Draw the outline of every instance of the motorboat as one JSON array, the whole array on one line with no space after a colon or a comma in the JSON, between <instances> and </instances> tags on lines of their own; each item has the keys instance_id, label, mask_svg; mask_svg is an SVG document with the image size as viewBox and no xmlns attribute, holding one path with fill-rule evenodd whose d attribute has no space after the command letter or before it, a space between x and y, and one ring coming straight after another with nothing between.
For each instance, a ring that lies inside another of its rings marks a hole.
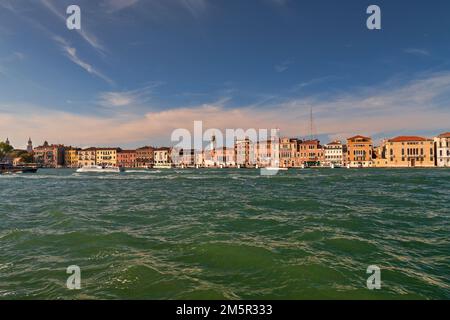
<instances>
[{"instance_id":1,"label":"motorboat","mask_svg":"<svg viewBox=\"0 0 450 320\"><path fill-rule=\"evenodd\" d=\"M104 166L95 165L93 166L85 166L80 168L76 170L76 172L81 173L118 173L123 172L126 170L122 167Z\"/></svg>"}]
</instances>

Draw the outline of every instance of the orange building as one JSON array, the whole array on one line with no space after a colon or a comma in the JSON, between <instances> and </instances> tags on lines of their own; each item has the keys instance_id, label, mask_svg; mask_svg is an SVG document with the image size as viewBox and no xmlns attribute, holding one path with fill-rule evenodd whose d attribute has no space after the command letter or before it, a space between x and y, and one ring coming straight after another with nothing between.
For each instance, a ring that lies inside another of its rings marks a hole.
<instances>
[{"instance_id":1,"label":"orange building","mask_svg":"<svg viewBox=\"0 0 450 320\"><path fill-rule=\"evenodd\" d=\"M316 139L312 140L307 140L301 141L301 140L297 142L297 148L295 156L295 162L296 166L319 166L324 160L324 152L323 148L320 144L320 141Z\"/></svg>"},{"instance_id":2,"label":"orange building","mask_svg":"<svg viewBox=\"0 0 450 320\"><path fill-rule=\"evenodd\" d=\"M137 163L136 158L137 160L137 155L136 150L122 150L117 153L117 158L118 166L120 167L129 168L133 168L137 167Z\"/></svg>"},{"instance_id":3,"label":"orange building","mask_svg":"<svg viewBox=\"0 0 450 320\"><path fill-rule=\"evenodd\" d=\"M434 143L433 139L415 136L399 136L388 140L385 144L385 155L388 167L433 167L435 164Z\"/></svg>"},{"instance_id":4,"label":"orange building","mask_svg":"<svg viewBox=\"0 0 450 320\"><path fill-rule=\"evenodd\" d=\"M297 167L299 166L296 160L298 141L298 139L285 137L280 139L279 152L280 163L280 167L290 168L293 167Z\"/></svg>"},{"instance_id":5,"label":"orange building","mask_svg":"<svg viewBox=\"0 0 450 320\"><path fill-rule=\"evenodd\" d=\"M371 137L367 137L360 135L356 135L358 136L351 137L347 139L347 148L348 164L351 167L368 167L372 165L373 149L373 145Z\"/></svg>"},{"instance_id":6,"label":"orange building","mask_svg":"<svg viewBox=\"0 0 450 320\"><path fill-rule=\"evenodd\" d=\"M146 167L144 168L152 167L154 163L154 152L155 148L150 146L143 146L145 147L138 148L136 151L136 157L137 167Z\"/></svg>"}]
</instances>

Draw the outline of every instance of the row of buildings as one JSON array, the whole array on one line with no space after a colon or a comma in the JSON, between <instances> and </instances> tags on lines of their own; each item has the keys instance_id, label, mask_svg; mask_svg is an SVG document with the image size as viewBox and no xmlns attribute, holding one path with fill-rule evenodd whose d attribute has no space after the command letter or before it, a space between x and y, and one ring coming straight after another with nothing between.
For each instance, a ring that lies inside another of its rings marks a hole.
<instances>
[{"instance_id":1,"label":"row of buildings","mask_svg":"<svg viewBox=\"0 0 450 320\"><path fill-rule=\"evenodd\" d=\"M353 167L450 167L450 131L431 138L415 136L400 136L390 139L383 140L379 146L375 146L371 138L366 136L358 135L348 138L345 143L335 141L322 145L318 139L307 140L295 138L282 138L274 140L254 142L247 138L240 140L236 140L233 147L216 147L214 138L208 150L178 149L167 147L156 148L151 146L145 146L137 149L129 150L118 148L101 148L93 147L84 149L45 142L43 145L33 148L31 138L28 143L27 151L32 153L36 163L44 167L70 167L74 168L95 165L117 166L131 168L170 167L174 166L187 167L255 167L278 166L287 168L344 166Z\"/></svg>"}]
</instances>

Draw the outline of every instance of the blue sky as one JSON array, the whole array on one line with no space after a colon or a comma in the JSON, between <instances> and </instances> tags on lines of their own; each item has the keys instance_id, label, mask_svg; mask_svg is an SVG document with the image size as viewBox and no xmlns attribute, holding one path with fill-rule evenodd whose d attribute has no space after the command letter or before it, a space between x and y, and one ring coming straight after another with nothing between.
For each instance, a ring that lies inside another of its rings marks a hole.
<instances>
[{"instance_id":1,"label":"blue sky","mask_svg":"<svg viewBox=\"0 0 450 320\"><path fill-rule=\"evenodd\" d=\"M358 133L370 135L377 139L400 134L433 135L450 129L450 1L375 1L213 0L78 0L0 0L0 139L7 136L18 146L23 146L30 135L37 144L44 140L81 146L104 145L137 146L141 144L167 144L174 128L191 128L193 120L204 120L204 127L225 128L265 128L280 127L282 134L301 137L307 135L309 109L313 107L315 118L315 133L324 142ZM65 25L66 6L77 3L82 9L82 31L68 30ZM366 8L371 4L380 5L382 12L382 30L371 31L366 28Z\"/></svg>"}]
</instances>

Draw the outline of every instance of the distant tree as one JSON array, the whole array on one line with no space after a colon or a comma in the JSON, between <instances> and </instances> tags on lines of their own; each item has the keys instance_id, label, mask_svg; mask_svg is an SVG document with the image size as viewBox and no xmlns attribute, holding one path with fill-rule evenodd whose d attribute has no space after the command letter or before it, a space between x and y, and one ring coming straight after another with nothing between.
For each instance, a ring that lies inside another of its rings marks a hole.
<instances>
[{"instance_id":1,"label":"distant tree","mask_svg":"<svg viewBox=\"0 0 450 320\"><path fill-rule=\"evenodd\" d=\"M26 163L32 163L34 162L34 158L32 154L27 152L23 153L20 157L21 157L21 162Z\"/></svg>"},{"instance_id":2,"label":"distant tree","mask_svg":"<svg viewBox=\"0 0 450 320\"><path fill-rule=\"evenodd\" d=\"M9 145L4 142L0 142L0 160L4 158L7 155L15 149L13 147Z\"/></svg>"}]
</instances>

